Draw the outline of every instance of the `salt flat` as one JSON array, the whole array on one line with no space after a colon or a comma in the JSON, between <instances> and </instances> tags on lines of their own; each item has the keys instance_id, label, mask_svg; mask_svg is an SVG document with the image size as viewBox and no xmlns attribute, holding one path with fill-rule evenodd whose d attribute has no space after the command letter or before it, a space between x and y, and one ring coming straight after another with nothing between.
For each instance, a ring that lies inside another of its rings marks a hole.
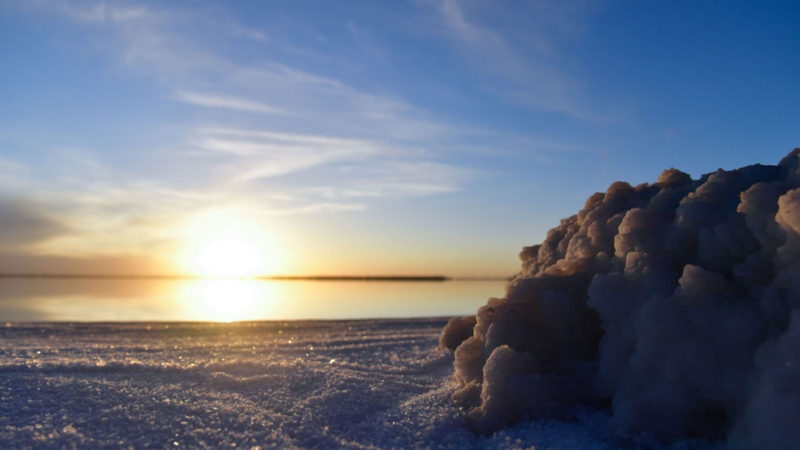
<instances>
[{"instance_id":1,"label":"salt flat","mask_svg":"<svg viewBox=\"0 0 800 450\"><path fill-rule=\"evenodd\" d=\"M485 447L608 448L607 415L595 411L574 422L543 421L522 423L489 436L479 437L470 430L462 412L451 403L452 354L436 348L444 319L308 321L233 323L74 323L8 324L0 329L0 445L5 448L26 447L273 447Z\"/></svg>"}]
</instances>

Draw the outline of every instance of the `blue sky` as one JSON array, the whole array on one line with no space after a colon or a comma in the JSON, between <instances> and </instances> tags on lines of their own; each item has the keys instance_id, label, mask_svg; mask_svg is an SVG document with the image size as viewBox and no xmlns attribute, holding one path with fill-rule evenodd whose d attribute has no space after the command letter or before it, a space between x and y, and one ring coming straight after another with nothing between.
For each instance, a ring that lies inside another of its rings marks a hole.
<instances>
[{"instance_id":1,"label":"blue sky","mask_svg":"<svg viewBox=\"0 0 800 450\"><path fill-rule=\"evenodd\" d=\"M0 244L0 268L6 271L65 270L176 271L171 256L199 243L192 231L203 224L247 230L274 260L268 271L287 273L442 273L455 275L508 274L516 271L518 249L537 242L562 218L578 211L587 197L618 179L636 183L654 181L663 169L674 166L693 175L755 163L774 164L800 142L800 32L800 6L792 2L485 2L474 1L346 2L140 2L0 1Z\"/></svg>"}]
</instances>

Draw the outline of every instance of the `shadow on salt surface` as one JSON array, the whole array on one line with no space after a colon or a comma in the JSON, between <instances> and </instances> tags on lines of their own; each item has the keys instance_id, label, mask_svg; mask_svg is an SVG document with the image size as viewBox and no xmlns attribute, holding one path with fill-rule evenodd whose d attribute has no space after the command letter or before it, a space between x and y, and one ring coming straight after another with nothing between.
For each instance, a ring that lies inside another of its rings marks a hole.
<instances>
[{"instance_id":1,"label":"shadow on salt surface","mask_svg":"<svg viewBox=\"0 0 800 450\"><path fill-rule=\"evenodd\" d=\"M665 445L648 436L629 437L623 440L619 436L615 437L610 412L580 406L576 412L576 421L541 420L520 422L513 426L502 429L490 436L481 438L477 443L477 447L492 448L527 448L533 445L537 450L550 449L632 449L671 450L723 450L726 445L701 439L688 439Z\"/></svg>"},{"instance_id":2,"label":"shadow on salt surface","mask_svg":"<svg viewBox=\"0 0 800 450\"><path fill-rule=\"evenodd\" d=\"M602 421L573 423L541 422L522 424L479 439L469 429L463 414L450 402L452 355L437 350L437 340L444 321L439 319L414 320L281 322L225 324L14 324L0 329L0 442L7 446L84 447L152 446L165 447L225 446L376 447L474 447L607 448Z\"/></svg>"}]
</instances>

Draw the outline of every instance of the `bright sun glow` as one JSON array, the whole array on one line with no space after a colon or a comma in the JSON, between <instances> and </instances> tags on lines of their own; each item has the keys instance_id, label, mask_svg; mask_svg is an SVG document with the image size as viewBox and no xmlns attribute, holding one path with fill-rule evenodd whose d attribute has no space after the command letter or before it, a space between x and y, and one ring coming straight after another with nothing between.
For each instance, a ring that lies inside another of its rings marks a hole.
<instances>
[{"instance_id":1,"label":"bright sun glow","mask_svg":"<svg viewBox=\"0 0 800 450\"><path fill-rule=\"evenodd\" d=\"M200 280L183 281L175 284L176 289L171 296L175 298L183 311L183 317L188 320L229 322L243 320L262 320L271 318L285 310L287 294L284 286L279 283L265 281L242 279L204 279Z\"/></svg>"},{"instance_id":2,"label":"bright sun glow","mask_svg":"<svg viewBox=\"0 0 800 450\"><path fill-rule=\"evenodd\" d=\"M263 288L258 281L250 280L199 280L186 283L182 283L178 298L185 306L187 316L194 320L229 321L269 317L269 310L271 306L270 296L263 292Z\"/></svg>"},{"instance_id":3,"label":"bright sun glow","mask_svg":"<svg viewBox=\"0 0 800 450\"><path fill-rule=\"evenodd\" d=\"M194 275L212 277L248 277L273 273L276 268L278 257L275 246L269 242L265 232L242 218L221 214L199 217L187 227L187 239L184 250L179 254L179 266L185 271Z\"/></svg>"},{"instance_id":4,"label":"bright sun glow","mask_svg":"<svg viewBox=\"0 0 800 450\"><path fill-rule=\"evenodd\" d=\"M259 249L246 239L233 236L227 236L205 243L201 244L194 265L197 272L202 275L232 277L258 275L263 266L262 255Z\"/></svg>"}]
</instances>

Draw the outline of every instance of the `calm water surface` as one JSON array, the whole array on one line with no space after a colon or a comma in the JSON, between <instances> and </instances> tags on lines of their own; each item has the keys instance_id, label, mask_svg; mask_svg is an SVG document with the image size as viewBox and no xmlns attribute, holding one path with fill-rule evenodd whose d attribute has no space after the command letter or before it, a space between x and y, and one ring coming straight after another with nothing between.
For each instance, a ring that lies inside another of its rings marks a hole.
<instances>
[{"instance_id":1,"label":"calm water surface","mask_svg":"<svg viewBox=\"0 0 800 450\"><path fill-rule=\"evenodd\" d=\"M472 314L491 297L503 296L506 282L501 280L489 281L403 282L323 281L192 280L38 279L0 279L0 320L9 322L32 321L229 321L241 320L427 317Z\"/></svg>"}]
</instances>

